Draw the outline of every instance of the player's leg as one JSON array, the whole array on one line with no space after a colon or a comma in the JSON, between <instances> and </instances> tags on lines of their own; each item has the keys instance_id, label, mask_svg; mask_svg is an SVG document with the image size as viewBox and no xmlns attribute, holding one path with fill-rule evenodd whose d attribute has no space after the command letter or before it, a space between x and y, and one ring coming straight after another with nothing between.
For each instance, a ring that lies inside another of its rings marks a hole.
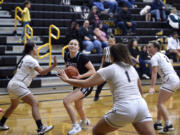
<instances>
[{"instance_id":1,"label":"player's leg","mask_svg":"<svg viewBox=\"0 0 180 135\"><path fill-rule=\"evenodd\" d=\"M11 99L11 103L7 110L5 112L3 116L0 121L0 129L3 130L8 130L9 129L5 124L6 121L13 112L17 107L19 103L18 99Z\"/></svg>"},{"instance_id":2,"label":"player's leg","mask_svg":"<svg viewBox=\"0 0 180 135\"><path fill-rule=\"evenodd\" d=\"M133 123L133 125L137 132L141 135L155 135L155 132L153 128L153 122L151 121L143 121L145 122L141 122Z\"/></svg>"},{"instance_id":3,"label":"player's leg","mask_svg":"<svg viewBox=\"0 0 180 135\"><path fill-rule=\"evenodd\" d=\"M80 124L81 128L85 128L85 127L90 125L90 122L86 116L85 111L83 105L83 99L78 99L80 100L75 101L75 106L78 113L81 119Z\"/></svg>"},{"instance_id":4,"label":"player's leg","mask_svg":"<svg viewBox=\"0 0 180 135\"><path fill-rule=\"evenodd\" d=\"M77 121L76 115L74 109L72 105L72 102L74 102L84 97L85 95L81 92L79 88L77 88L72 92L68 95L68 96L64 98L63 103L66 110L67 111L70 118L72 122L72 128L68 133L68 135L76 134L77 133L81 131L82 130L80 126Z\"/></svg>"},{"instance_id":5,"label":"player's leg","mask_svg":"<svg viewBox=\"0 0 180 135\"><path fill-rule=\"evenodd\" d=\"M98 122L93 129L93 135L105 135L110 132L117 130L118 128L111 127L105 120L103 117L102 119L98 121Z\"/></svg>"},{"instance_id":6,"label":"player's leg","mask_svg":"<svg viewBox=\"0 0 180 135\"><path fill-rule=\"evenodd\" d=\"M158 132L167 132L169 130L174 130L173 126L169 119L168 112L167 108L166 108L165 104L172 95L173 93L169 91L163 90L161 89L159 93L157 107L158 108L158 112L160 112L162 116L164 121L165 121L165 125L163 130L161 131Z\"/></svg>"},{"instance_id":7,"label":"player's leg","mask_svg":"<svg viewBox=\"0 0 180 135\"><path fill-rule=\"evenodd\" d=\"M39 104L37 100L35 98L30 92L29 94L23 97L22 99L25 103L29 104L32 108L32 115L34 119L36 122L38 128L37 133L38 131L38 135L44 134L45 133L53 129L53 128L52 124L51 126L47 126L47 127L43 125L41 119L39 111Z\"/></svg>"}]
</instances>

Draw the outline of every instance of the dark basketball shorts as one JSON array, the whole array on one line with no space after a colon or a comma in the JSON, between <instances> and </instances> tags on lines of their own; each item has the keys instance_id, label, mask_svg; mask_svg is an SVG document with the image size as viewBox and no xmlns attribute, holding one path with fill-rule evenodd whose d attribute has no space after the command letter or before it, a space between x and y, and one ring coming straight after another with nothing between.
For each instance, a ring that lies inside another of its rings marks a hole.
<instances>
[{"instance_id":1,"label":"dark basketball shorts","mask_svg":"<svg viewBox=\"0 0 180 135\"><path fill-rule=\"evenodd\" d=\"M90 88L80 88L80 90L85 96L86 98L90 93L91 95L91 93L93 89L93 87L88 87ZM74 90L78 87L73 87L73 91Z\"/></svg>"}]
</instances>

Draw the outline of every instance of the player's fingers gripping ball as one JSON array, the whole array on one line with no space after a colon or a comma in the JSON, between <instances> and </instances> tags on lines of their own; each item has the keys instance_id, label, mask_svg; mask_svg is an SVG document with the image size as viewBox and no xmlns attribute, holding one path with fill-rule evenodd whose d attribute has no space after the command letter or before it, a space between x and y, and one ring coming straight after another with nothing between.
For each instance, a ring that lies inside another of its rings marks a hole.
<instances>
[{"instance_id":1,"label":"player's fingers gripping ball","mask_svg":"<svg viewBox=\"0 0 180 135\"><path fill-rule=\"evenodd\" d=\"M79 75L79 72L77 68L73 66L68 66L65 70L65 72L69 78L72 78Z\"/></svg>"}]
</instances>

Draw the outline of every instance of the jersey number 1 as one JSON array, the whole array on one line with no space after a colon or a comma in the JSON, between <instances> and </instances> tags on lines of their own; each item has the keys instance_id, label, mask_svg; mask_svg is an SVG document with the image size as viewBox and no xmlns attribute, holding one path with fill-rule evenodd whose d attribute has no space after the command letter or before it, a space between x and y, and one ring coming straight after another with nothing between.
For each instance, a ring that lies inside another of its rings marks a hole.
<instances>
[{"instance_id":1,"label":"jersey number 1","mask_svg":"<svg viewBox=\"0 0 180 135\"><path fill-rule=\"evenodd\" d=\"M131 82L129 75L127 71L125 71L126 77L127 75L128 82Z\"/></svg>"}]
</instances>

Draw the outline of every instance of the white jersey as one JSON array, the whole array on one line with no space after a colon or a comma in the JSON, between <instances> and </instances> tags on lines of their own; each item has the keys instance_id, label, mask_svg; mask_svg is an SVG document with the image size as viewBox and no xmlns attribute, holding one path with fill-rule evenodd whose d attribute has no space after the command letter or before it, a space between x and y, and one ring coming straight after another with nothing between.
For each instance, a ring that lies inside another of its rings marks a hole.
<instances>
[{"instance_id":1,"label":"white jersey","mask_svg":"<svg viewBox=\"0 0 180 135\"><path fill-rule=\"evenodd\" d=\"M162 79L164 80L165 77L170 74L176 74L176 73L168 57L165 55L159 52L157 52L151 59L152 68L154 66L158 66L158 72Z\"/></svg>"},{"instance_id":2,"label":"white jersey","mask_svg":"<svg viewBox=\"0 0 180 135\"><path fill-rule=\"evenodd\" d=\"M37 76L38 72L35 71L34 68L39 66L39 64L37 60L35 59L30 55L26 55L21 61L18 66L17 71L13 78L12 77L12 81L18 81L22 82L28 87L31 83L33 78Z\"/></svg>"},{"instance_id":3,"label":"white jersey","mask_svg":"<svg viewBox=\"0 0 180 135\"><path fill-rule=\"evenodd\" d=\"M138 81L139 77L136 71L133 66L125 65L125 63L120 63L122 64L113 64L105 68L103 68L97 71L104 80L107 80L110 85L112 92L113 96L114 108L118 108L118 105L122 102L131 100L138 99L142 98L140 93L139 90L138 85Z\"/></svg>"}]
</instances>

